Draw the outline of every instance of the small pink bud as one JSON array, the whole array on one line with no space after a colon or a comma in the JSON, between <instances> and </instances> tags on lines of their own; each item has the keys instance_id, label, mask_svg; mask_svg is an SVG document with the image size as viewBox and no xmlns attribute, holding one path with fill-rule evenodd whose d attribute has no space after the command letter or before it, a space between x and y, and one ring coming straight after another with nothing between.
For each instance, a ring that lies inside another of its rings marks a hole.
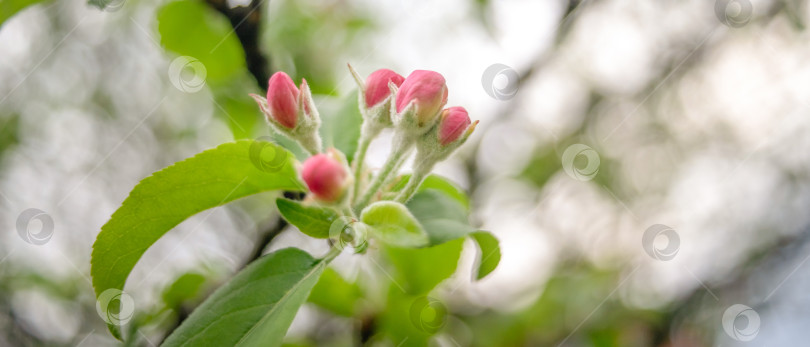
<instances>
[{"instance_id":1,"label":"small pink bud","mask_svg":"<svg viewBox=\"0 0 810 347\"><path fill-rule=\"evenodd\" d=\"M439 122L439 127L438 138L441 145L445 146L457 140L471 124L471 121L466 110L462 107L451 107L442 111Z\"/></svg>"},{"instance_id":2,"label":"small pink bud","mask_svg":"<svg viewBox=\"0 0 810 347\"><path fill-rule=\"evenodd\" d=\"M284 72L277 72L268 80L267 102L270 114L274 120L283 126L290 129L295 128L297 122L298 106L299 90L296 86L291 78Z\"/></svg>"},{"instance_id":3,"label":"small pink bud","mask_svg":"<svg viewBox=\"0 0 810 347\"><path fill-rule=\"evenodd\" d=\"M448 91L446 86L444 77L437 72L424 70L415 70L404 81L398 91L396 97L396 109L399 114L413 101L417 108L417 112L416 116L420 126L433 120L447 101Z\"/></svg>"},{"instance_id":4,"label":"small pink bud","mask_svg":"<svg viewBox=\"0 0 810 347\"><path fill-rule=\"evenodd\" d=\"M302 174L302 178L307 185L311 193L319 200L327 202L334 202L340 199L345 191L348 174L342 163L331 153L325 154L318 154L309 158L303 163Z\"/></svg>"},{"instance_id":5,"label":"small pink bud","mask_svg":"<svg viewBox=\"0 0 810 347\"><path fill-rule=\"evenodd\" d=\"M393 71L388 69L379 69L370 74L365 81L366 88L365 93L366 108L370 108L378 104L387 98L390 94L389 82L393 82L397 87L401 86L405 78Z\"/></svg>"}]
</instances>

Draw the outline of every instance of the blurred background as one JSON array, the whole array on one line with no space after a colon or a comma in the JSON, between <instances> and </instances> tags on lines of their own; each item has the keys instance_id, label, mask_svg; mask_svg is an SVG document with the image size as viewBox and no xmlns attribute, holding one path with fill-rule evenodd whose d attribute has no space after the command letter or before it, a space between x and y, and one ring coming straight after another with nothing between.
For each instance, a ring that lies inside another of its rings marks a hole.
<instances>
[{"instance_id":1,"label":"blurred background","mask_svg":"<svg viewBox=\"0 0 810 347\"><path fill-rule=\"evenodd\" d=\"M463 105L481 124L465 146L436 170L469 191L475 223L499 237L503 255L499 268L479 283L469 280L476 249L465 247L457 273L431 293L450 312L445 327L428 342L440 346L733 346L796 345L808 337L810 299L804 291L810 279L810 84L810 42L806 28L810 9L802 0L570 0L454 0L441 2L401 0L167 0L1 0L0 5L0 225L0 346L116 346L98 314L89 276L91 246L102 225L141 179L180 159L227 141L271 135L249 93L263 94L268 76L278 70L309 81L330 131L326 142L338 146L356 123L356 87L345 65L349 62L364 76L381 67L406 75L416 69L437 70L447 78L450 105ZM270 241L267 251L293 245L320 255L327 247L279 224L272 196L261 195L201 213L178 226L149 249L128 280L126 290L136 302L139 345L155 345L201 298L243 266L258 245ZM292 345L358 345L357 328L374 335L387 325L364 324L367 317L336 317L309 303L299 313L285 340ZM345 253L334 264L337 273L350 280L375 260ZM380 167L389 151L390 133L372 144L369 166ZM405 341L371 339L371 344L397 346ZM156 316L165 317L162 324L148 324Z\"/></svg>"}]
</instances>

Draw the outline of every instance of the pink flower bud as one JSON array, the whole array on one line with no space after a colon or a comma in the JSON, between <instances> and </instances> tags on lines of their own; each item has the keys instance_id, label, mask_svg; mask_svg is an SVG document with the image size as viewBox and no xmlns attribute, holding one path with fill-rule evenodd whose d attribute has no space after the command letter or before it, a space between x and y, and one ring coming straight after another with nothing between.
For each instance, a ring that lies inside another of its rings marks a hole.
<instances>
[{"instance_id":1,"label":"pink flower bud","mask_svg":"<svg viewBox=\"0 0 810 347\"><path fill-rule=\"evenodd\" d=\"M457 140L471 124L471 121L466 110L462 107L451 107L442 111L439 122L438 136L439 142L441 145L445 146Z\"/></svg>"},{"instance_id":2,"label":"pink flower bud","mask_svg":"<svg viewBox=\"0 0 810 347\"><path fill-rule=\"evenodd\" d=\"M370 74L365 81L366 88L365 93L366 108L370 108L378 104L387 98L390 94L389 82L393 82L397 87L401 86L405 78L393 71L388 69L379 69Z\"/></svg>"},{"instance_id":3,"label":"pink flower bud","mask_svg":"<svg viewBox=\"0 0 810 347\"><path fill-rule=\"evenodd\" d=\"M437 72L424 70L415 70L404 81L398 91L396 97L396 109L399 114L411 103L415 102L417 113L416 115L419 125L422 125L433 120L447 101L448 91L446 86L444 77Z\"/></svg>"},{"instance_id":4,"label":"pink flower bud","mask_svg":"<svg viewBox=\"0 0 810 347\"><path fill-rule=\"evenodd\" d=\"M319 200L327 202L334 202L338 200L342 197L347 185L347 180L348 174L343 164L331 153L325 154L318 154L311 157L303 163L302 174L302 178L307 185L311 193Z\"/></svg>"},{"instance_id":5,"label":"pink flower bud","mask_svg":"<svg viewBox=\"0 0 810 347\"><path fill-rule=\"evenodd\" d=\"M284 72L277 72L268 80L267 102L270 114L276 122L287 128L291 129L295 128L297 122L298 106L299 90L296 86L291 78Z\"/></svg>"}]
</instances>

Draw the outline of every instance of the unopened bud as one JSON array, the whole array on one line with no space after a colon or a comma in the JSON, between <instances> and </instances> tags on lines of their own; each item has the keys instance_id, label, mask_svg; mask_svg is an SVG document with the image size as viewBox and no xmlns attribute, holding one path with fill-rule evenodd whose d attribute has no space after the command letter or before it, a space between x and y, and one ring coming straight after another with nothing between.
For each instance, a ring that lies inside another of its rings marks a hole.
<instances>
[{"instance_id":1,"label":"unopened bud","mask_svg":"<svg viewBox=\"0 0 810 347\"><path fill-rule=\"evenodd\" d=\"M389 82L394 83L397 87L401 86L405 79L405 78L393 71L388 69L379 69L370 74L365 81L365 99L366 107L370 108L382 102L390 96L391 92L389 86Z\"/></svg>"},{"instance_id":2,"label":"unopened bud","mask_svg":"<svg viewBox=\"0 0 810 347\"><path fill-rule=\"evenodd\" d=\"M255 101L273 129L291 139L296 141L306 150L312 154L319 153L321 149L321 141L318 131L321 122L306 80L302 81L300 88L295 86L291 78L285 72L277 72L268 80L267 99L255 94L249 94Z\"/></svg>"},{"instance_id":3,"label":"unopened bud","mask_svg":"<svg viewBox=\"0 0 810 347\"><path fill-rule=\"evenodd\" d=\"M268 81L267 101L269 116L273 118L278 124L289 129L293 129L297 125L299 98L300 91L296 86L290 76L283 72L276 72Z\"/></svg>"},{"instance_id":4,"label":"unopened bud","mask_svg":"<svg viewBox=\"0 0 810 347\"><path fill-rule=\"evenodd\" d=\"M449 107L441 112L439 121L438 136L439 143L444 146L456 141L471 125L471 121L466 110L462 107Z\"/></svg>"},{"instance_id":5,"label":"unopened bud","mask_svg":"<svg viewBox=\"0 0 810 347\"><path fill-rule=\"evenodd\" d=\"M408 76L397 91L396 100L396 109L397 113L401 113L412 104L415 106L416 118L419 126L429 126L436 118L442 107L447 103L448 91L444 77L437 72L425 70L416 70Z\"/></svg>"},{"instance_id":6,"label":"unopened bud","mask_svg":"<svg viewBox=\"0 0 810 347\"><path fill-rule=\"evenodd\" d=\"M471 122L467 111L462 107L451 107L442 111L437 125L429 132L420 137L416 143L417 151L417 155L415 161L415 171L423 171L425 175L431 170L434 164L446 158L466 141L475 129L479 121Z\"/></svg>"},{"instance_id":7,"label":"unopened bud","mask_svg":"<svg viewBox=\"0 0 810 347\"><path fill-rule=\"evenodd\" d=\"M302 178L315 198L324 202L336 202L341 199L351 182L346 164L341 161L341 155L335 149L330 149L327 153L314 155L305 161L302 168Z\"/></svg>"}]
</instances>

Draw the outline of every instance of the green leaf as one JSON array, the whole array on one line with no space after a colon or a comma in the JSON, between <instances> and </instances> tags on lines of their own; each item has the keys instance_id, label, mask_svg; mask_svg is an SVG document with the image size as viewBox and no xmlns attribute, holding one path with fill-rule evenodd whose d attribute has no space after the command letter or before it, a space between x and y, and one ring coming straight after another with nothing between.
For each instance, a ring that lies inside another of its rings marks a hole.
<instances>
[{"instance_id":1,"label":"green leaf","mask_svg":"<svg viewBox=\"0 0 810 347\"><path fill-rule=\"evenodd\" d=\"M498 239L493 236L490 232L482 231L478 231L471 234L471 236L478 246L479 252L477 259L476 273L474 275L477 280L479 280L483 278L493 271L499 264L501 257L501 253Z\"/></svg>"},{"instance_id":2,"label":"green leaf","mask_svg":"<svg viewBox=\"0 0 810 347\"><path fill-rule=\"evenodd\" d=\"M205 83L219 84L246 73L244 54L241 45L233 31L232 27L226 18L208 6L204 2L188 0L171 1L159 9L157 14L158 28L161 38L161 43L167 50L172 51L182 56L188 56L199 60L205 68Z\"/></svg>"},{"instance_id":3,"label":"green leaf","mask_svg":"<svg viewBox=\"0 0 810 347\"><path fill-rule=\"evenodd\" d=\"M442 176L431 174L425 179L417 190L417 192L433 189L441 192L460 203L463 207L465 211L469 211L470 205L469 199L463 189ZM390 189L393 191L399 191L405 187L411 176L409 173L400 177L399 181Z\"/></svg>"},{"instance_id":4,"label":"green leaf","mask_svg":"<svg viewBox=\"0 0 810 347\"><path fill-rule=\"evenodd\" d=\"M414 216L408 210L404 205L390 201L379 201L365 208L362 212L360 218L363 223L369 227L369 233L376 238L388 244L405 247L420 247L428 244L428 236Z\"/></svg>"},{"instance_id":5,"label":"green leaf","mask_svg":"<svg viewBox=\"0 0 810 347\"><path fill-rule=\"evenodd\" d=\"M43 0L2 0L0 3L0 28L5 21L13 16L18 12L24 9L29 6L34 5L38 3L43 2Z\"/></svg>"},{"instance_id":6,"label":"green leaf","mask_svg":"<svg viewBox=\"0 0 810 347\"><path fill-rule=\"evenodd\" d=\"M253 262L222 287L217 290L180 325L166 340L163 346L193 346L200 345L223 346L279 346L297 311L305 300L329 261L316 260L300 249L286 248L264 256Z\"/></svg>"},{"instance_id":7,"label":"green leaf","mask_svg":"<svg viewBox=\"0 0 810 347\"><path fill-rule=\"evenodd\" d=\"M329 238L329 233L331 225L339 216L333 209L329 208L304 205L300 202L282 198L278 198L276 202L281 215L291 224L297 227L302 233L315 238Z\"/></svg>"},{"instance_id":8,"label":"green leaf","mask_svg":"<svg viewBox=\"0 0 810 347\"><path fill-rule=\"evenodd\" d=\"M422 225L429 236L429 245L437 245L464 237L478 230L477 229L467 224L447 219L426 220Z\"/></svg>"},{"instance_id":9,"label":"green leaf","mask_svg":"<svg viewBox=\"0 0 810 347\"><path fill-rule=\"evenodd\" d=\"M414 195L412 199L406 204L408 208L420 221L424 220L443 219L455 221L463 223L467 223L468 219L468 214L462 205L442 192L434 189L427 189L421 191Z\"/></svg>"},{"instance_id":10,"label":"green leaf","mask_svg":"<svg viewBox=\"0 0 810 347\"><path fill-rule=\"evenodd\" d=\"M429 247L416 249L412 248L386 247L386 253L395 270L394 275L396 285L409 294L416 295L427 293L442 281L452 275L456 270L463 245L464 238Z\"/></svg>"},{"instance_id":11,"label":"green leaf","mask_svg":"<svg viewBox=\"0 0 810 347\"><path fill-rule=\"evenodd\" d=\"M357 309L358 303L363 296L363 292L357 284L349 282L341 276L332 268L327 268L323 273L309 296L308 301L313 303L340 316L353 317Z\"/></svg>"},{"instance_id":12,"label":"green leaf","mask_svg":"<svg viewBox=\"0 0 810 347\"><path fill-rule=\"evenodd\" d=\"M402 286L407 293L414 295L427 293L442 281L450 276L455 272L463 245L464 237L477 230L467 223L467 211L460 203L443 192L435 189L426 189L419 192L408 202L407 207L417 219L428 235L431 247L419 249L407 249L391 247L387 247L387 253L391 262L394 266L398 285Z\"/></svg>"},{"instance_id":13,"label":"green leaf","mask_svg":"<svg viewBox=\"0 0 810 347\"><path fill-rule=\"evenodd\" d=\"M291 160L275 161L269 166L257 159L256 151L272 149L276 154L291 158L287 151L271 143L256 141L240 141L221 145L216 148L202 152L193 157L176 163L146 178L139 183L103 227L94 244L91 260L91 273L95 290L97 295L111 288L122 290L129 274L144 252L166 232L187 218L201 211L256 193L280 189L302 191L304 187L298 179Z\"/></svg>"},{"instance_id":14,"label":"green leaf","mask_svg":"<svg viewBox=\"0 0 810 347\"><path fill-rule=\"evenodd\" d=\"M417 193L407 204L407 207L423 227L429 238L431 245L437 245L452 240L464 237L477 230L469 225L466 211L458 202L439 191L434 189L428 189Z\"/></svg>"},{"instance_id":15,"label":"green leaf","mask_svg":"<svg viewBox=\"0 0 810 347\"><path fill-rule=\"evenodd\" d=\"M429 237L431 245L436 245L469 236L475 241L479 249L478 265L476 268L474 276L479 280L486 276L496 268L499 263L501 256L498 240L489 232L478 230L467 223L468 217L462 206L455 200L437 190L427 189L418 193L408 202L407 206L423 227Z\"/></svg>"}]
</instances>

